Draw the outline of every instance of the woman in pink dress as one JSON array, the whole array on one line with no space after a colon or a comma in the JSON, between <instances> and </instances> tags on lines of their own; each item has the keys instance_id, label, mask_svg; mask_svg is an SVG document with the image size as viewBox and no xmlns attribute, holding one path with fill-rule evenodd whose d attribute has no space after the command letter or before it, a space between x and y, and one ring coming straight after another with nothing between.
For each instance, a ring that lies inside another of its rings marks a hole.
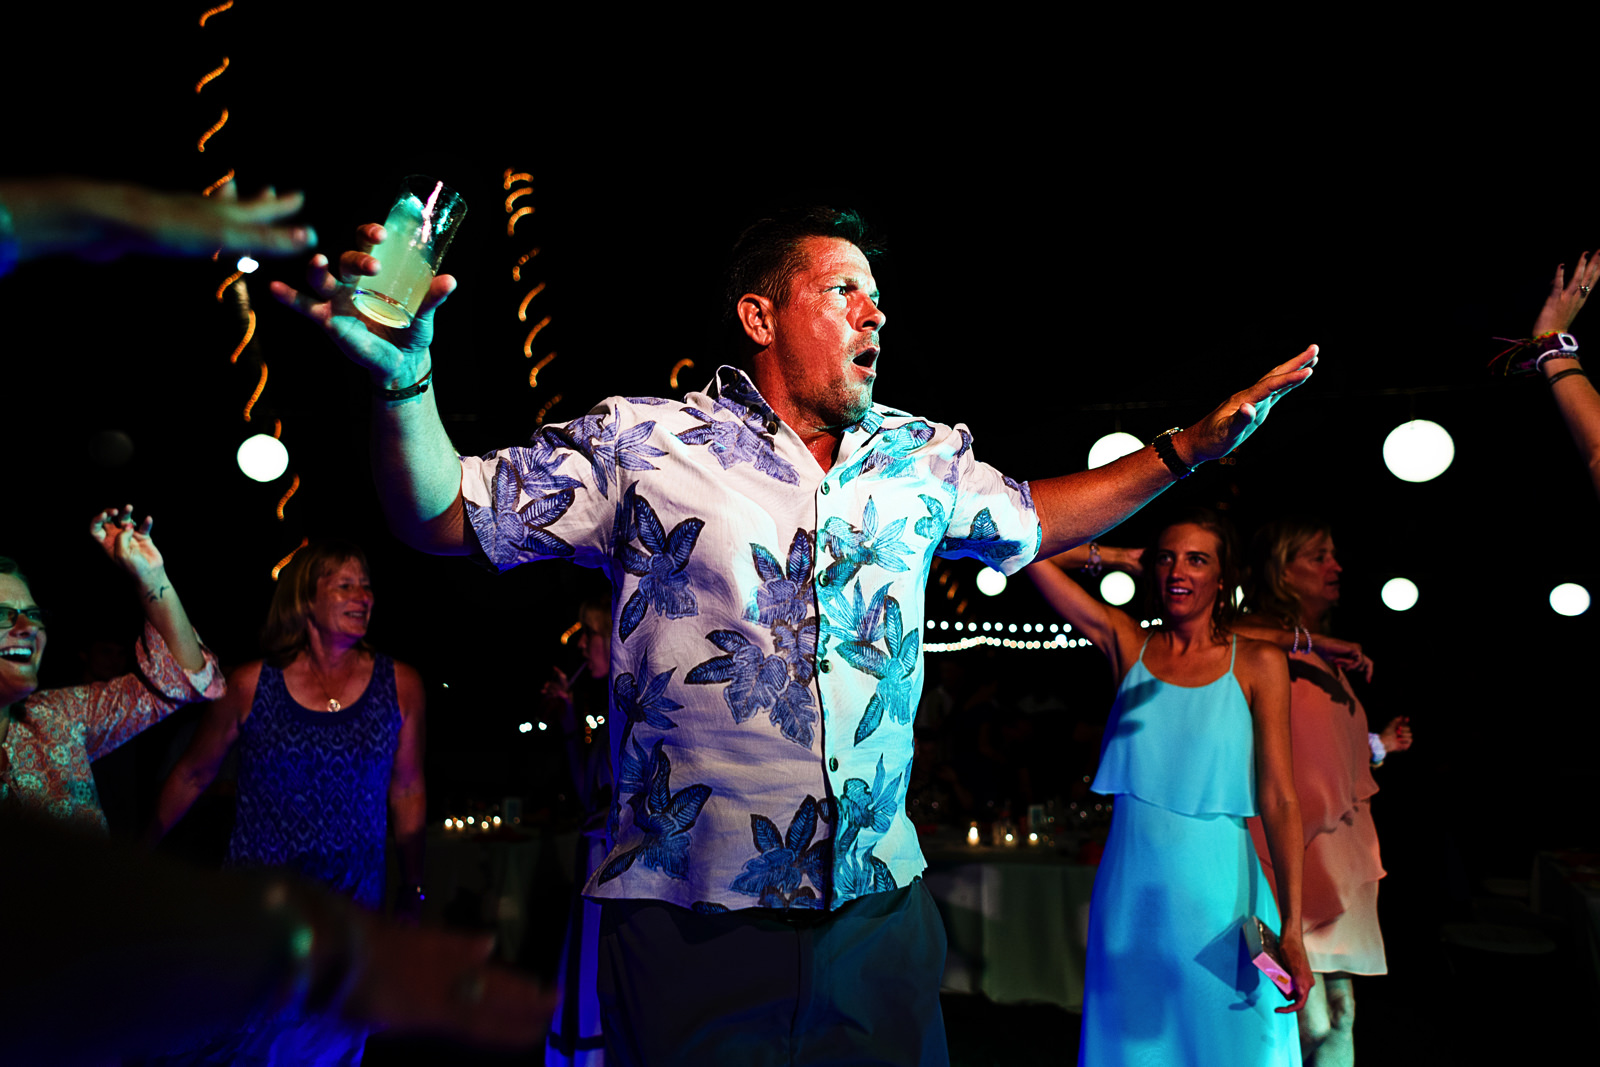
<instances>
[{"instance_id":1,"label":"woman in pink dress","mask_svg":"<svg viewBox=\"0 0 1600 1067\"><path fill-rule=\"evenodd\" d=\"M1378 881L1384 874L1369 804L1378 787L1371 772L1387 752L1402 751L1412 743L1406 718L1393 719L1380 734L1369 734L1366 712L1347 683L1346 668L1371 676L1371 662L1358 645L1326 636L1328 617L1339 599L1341 571L1330 529L1314 520L1287 520L1269 524L1258 532L1251 549L1251 578L1244 601L1249 613L1234 624L1237 633L1271 641L1289 653L1293 766L1305 836L1302 900L1302 929L1305 948L1319 979L1299 1019L1303 1061L1321 1067L1352 1064L1354 1008L1351 975L1383 975L1387 969L1377 912ZM1271 859L1259 819L1249 822L1262 865L1270 871Z\"/></svg>"}]
</instances>

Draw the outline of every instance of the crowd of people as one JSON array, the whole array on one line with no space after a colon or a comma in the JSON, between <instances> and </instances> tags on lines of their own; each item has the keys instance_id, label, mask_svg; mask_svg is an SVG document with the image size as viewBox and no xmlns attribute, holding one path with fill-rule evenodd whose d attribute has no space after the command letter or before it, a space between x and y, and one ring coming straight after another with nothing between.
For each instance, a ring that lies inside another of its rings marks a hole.
<instances>
[{"instance_id":1,"label":"crowd of people","mask_svg":"<svg viewBox=\"0 0 1600 1067\"><path fill-rule=\"evenodd\" d=\"M1106 657L1116 694L1093 765L1093 792L1117 798L1091 905L1080 1063L1353 1063L1353 977L1387 970L1375 903L1383 869L1370 808L1378 765L1413 742L1404 717L1373 731L1348 679L1374 670L1361 645L1328 633L1342 574L1328 524L1289 516L1260 529L1247 556L1226 520L1203 510L1171 516L1143 548L1104 547L1095 540L1200 466L1230 454L1314 371L1312 345L1202 416L1105 467L1021 483L976 459L972 433L875 402L885 316L872 271L879 244L856 213L812 207L756 221L733 248L723 287L730 360L683 400L610 396L579 419L540 427L528 445L463 457L445 434L432 375L435 323L457 280L437 276L410 328L395 329L361 316L350 296L387 253L383 227L369 223L339 260L313 255L305 286L272 289L372 377L372 469L391 530L415 549L507 568L560 559L604 572L611 595L579 610L582 669L545 684L586 819L555 1026L556 992L488 965L484 940L413 926L423 895L423 689L418 672L367 643L375 593L365 554L335 541L302 549L279 580L262 634L262 657L224 672L189 621L145 520L128 507L97 513L90 535L137 587L146 622L136 674L75 689L37 689L48 621L16 563L0 557L0 836L41 891L74 877L112 879L132 902L166 898L165 922L141 923L124 908L80 923L81 895L65 892L34 922L110 975L152 969L139 1009L90 1026L57 1061L122 1055L156 1063L359 1063L369 1028L401 1025L502 1044L547 1041L547 1062L635 1064L948 1063L939 998L945 943L909 804L961 820L988 796L1031 797L1029 718L998 708L990 682L946 658L938 686L925 686L922 641L929 566L937 555L1029 574L1048 603ZM316 238L289 222L299 196L197 202L122 186L120 197L85 195L83 183L0 183L0 273L43 253L206 252L220 245L290 254ZM149 842L166 834L236 752L238 813L223 875L199 876L77 837L105 831L89 764L186 702L210 701L192 743L162 787ZM1582 258L1569 283L1560 269L1531 336L1506 355L1507 371L1543 374L1581 450L1600 456L1600 404L1567 331L1600 274L1600 257ZM1074 576L1109 565L1143 575L1151 627L1094 595ZM42 1056L42 1023L15 1014L51 991L45 980L10 1001L0 1042ZM162 1009L153 998L213 976L208 1013ZM398 920L377 919L389 838L399 858ZM917 729L924 688L942 699L941 730ZM583 714L603 704L607 730L578 744Z\"/></svg>"}]
</instances>

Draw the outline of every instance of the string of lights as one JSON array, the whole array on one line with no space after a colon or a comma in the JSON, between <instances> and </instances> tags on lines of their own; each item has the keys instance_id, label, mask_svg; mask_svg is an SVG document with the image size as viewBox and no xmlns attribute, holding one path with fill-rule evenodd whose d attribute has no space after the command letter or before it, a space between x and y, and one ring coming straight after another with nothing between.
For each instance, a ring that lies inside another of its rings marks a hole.
<instances>
[{"instance_id":1,"label":"string of lights","mask_svg":"<svg viewBox=\"0 0 1600 1067\"><path fill-rule=\"evenodd\" d=\"M257 340L258 320L252 305L246 277L259 266L254 259L247 255L239 258L227 275L216 287L214 298L221 305L232 292L240 316L241 336L227 358L230 365L237 365L246 351L254 351L257 363L257 379L241 411L242 421L250 424L268 382L269 371ZM274 417L272 435L259 434L247 440L240 448L240 464L247 475L260 481L271 481L281 477L287 466L287 453L282 444L282 420ZM220 56L220 62L200 74L193 86L196 94L217 93L223 75L231 73L231 56ZM219 106L219 119L202 131L196 142L196 153L204 153L218 144L212 140L230 123L230 109ZM285 507L300 488L299 474L294 473L287 489L276 501L273 513L280 522L285 520ZM236 170L230 167L201 190L201 196L209 197L220 192L237 177ZM202 11L197 21L201 28L206 28L214 17L235 8L234 0L227 1ZM246 457L256 457L268 455L264 470L246 463ZM273 580L292 556L292 552L271 569ZM211 258L220 263L220 248Z\"/></svg>"},{"instance_id":2,"label":"string of lights","mask_svg":"<svg viewBox=\"0 0 1600 1067\"><path fill-rule=\"evenodd\" d=\"M1073 627L1064 623L1040 623L958 622L928 620L925 625L928 631L953 629L969 635L952 642L924 642L924 652L957 652L985 646L1024 650L1061 650L1093 647L1087 638L1068 637ZM1042 635L1049 633L1051 637L1021 638L1005 636L1019 632L1025 634L1036 633ZM1141 629L1161 625L1161 619L1140 620Z\"/></svg>"},{"instance_id":3,"label":"string of lights","mask_svg":"<svg viewBox=\"0 0 1600 1067\"><path fill-rule=\"evenodd\" d=\"M534 194L532 173L514 171L508 167L503 173L502 186L507 193L503 205L508 217L506 232L508 238L515 238L518 222L535 213L535 206L531 202L518 205L517 201ZM522 352L525 359L535 359L533 341L553 320L546 314L535 322L524 337ZM545 291L546 283L540 280L521 296L516 309L517 320L521 323L528 322L528 308L533 299ZM528 374L528 387L538 388L538 376L557 356L556 351L549 351L535 361ZM513 282L522 283L522 269L540 250L534 246L516 259L511 271ZM547 412L560 398L559 394L550 399L538 410L537 422L542 423Z\"/></svg>"}]
</instances>

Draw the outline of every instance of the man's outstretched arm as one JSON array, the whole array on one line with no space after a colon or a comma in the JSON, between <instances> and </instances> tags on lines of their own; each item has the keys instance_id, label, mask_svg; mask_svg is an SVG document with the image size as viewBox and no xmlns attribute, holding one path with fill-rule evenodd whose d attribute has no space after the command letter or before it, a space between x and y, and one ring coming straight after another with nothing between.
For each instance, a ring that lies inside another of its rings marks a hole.
<instances>
[{"instance_id":1,"label":"man's outstretched arm","mask_svg":"<svg viewBox=\"0 0 1600 1067\"><path fill-rule=\"evenodd\" d=\"M433 316L457 285L450 274L435 277L410 329L383 327L361 316L350 302L354 280L378 274L379 260L370 252L385 236L382 226L370 223L357 229L365 249L342 254L335 277L325 256L313 256L304 292L280 282L271 284L274 296L323 328L345 354L371 374L374 397L371 442L372 469L382 505L392 531L402 540L418 550L444 555L464 555L472 550L461 501L459 457L443 426L431 385Z\"/></svg>"},{"instance_id":2,"label":"man's outstretched arm","mask_svg":"<svg viewBox=\"0 0 1600 1067\"><path fill-rule=\"evenodd\" d=\"M1104 466L1060 477L1030 481L1030 488L1042 530L1042 544L1037 558L1044 559L1087 541L1125 520L1180 478L1152 447L1147 447ZM1179 464L1190 467L1227 455L1253 433L1279 398L1308 379L1317 360L1318 347L1314 344L1294 358L1276 367L1252 386L1229 397L1202 420L1172 436L1170 440Z\"/></svg>"}]
</instances>

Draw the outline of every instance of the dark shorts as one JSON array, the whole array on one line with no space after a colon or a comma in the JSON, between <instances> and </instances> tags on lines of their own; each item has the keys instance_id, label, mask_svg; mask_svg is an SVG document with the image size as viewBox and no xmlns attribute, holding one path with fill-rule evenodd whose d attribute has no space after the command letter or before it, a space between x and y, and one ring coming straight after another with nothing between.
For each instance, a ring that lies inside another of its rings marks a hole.
<instances>
[{"instance_id":1,"label":"dark shorts","mask_svg":"<svg viewBox=\"0 0 1600 1067\"><path fill-rule=\"evenodd\" d=\"M949 1062L939 998L947 942L937 909L920 879L907 887L854 900L824 917L808 916L792 922L762 909L706 915L657 901L605 901L602 906L598 979L608 1067L667 1067L671 1065L767 1067L896 1065L900 1067L947 1067Z\"/></svg>"}]
</instances>

